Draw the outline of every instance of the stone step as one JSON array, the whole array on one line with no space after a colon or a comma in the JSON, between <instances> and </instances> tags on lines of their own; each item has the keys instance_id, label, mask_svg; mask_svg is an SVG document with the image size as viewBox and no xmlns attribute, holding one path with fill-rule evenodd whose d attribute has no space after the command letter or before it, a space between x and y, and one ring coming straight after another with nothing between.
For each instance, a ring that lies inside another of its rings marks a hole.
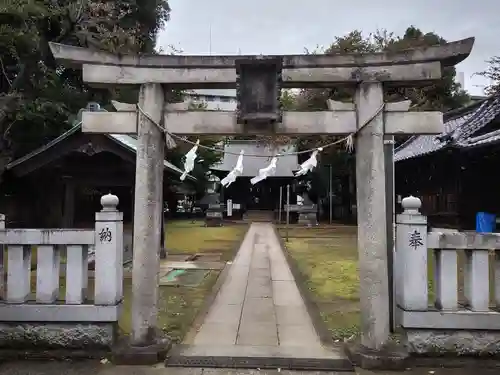
<instances>
[{"instance_id":1,"label":"stone step","mask_svg":"<svg viewBox=\"0 0 500 375\"><path fill-rule=\"evenodd\" d=\"M248 210L243 216L243 221L248 222L272 222L274 219L274 213L273 211L257 210Z\"/></svg>"},{"instance_id":2,"label":"stone step","mask_svg":"<svg viewBox=\"0 0 500 375\"><path fill-rule=\"evenodd\" d=\"M225 346L207 345L188 345L182 344L173 347L167 355L165 367L237 368L256 369L274 369L278 368L301 371L347 371L354 372L354 367L345 355L341 346L333 347L329 349L321 347L287 346L270 347L238 345Z\"/></svg>"}]
</instances>

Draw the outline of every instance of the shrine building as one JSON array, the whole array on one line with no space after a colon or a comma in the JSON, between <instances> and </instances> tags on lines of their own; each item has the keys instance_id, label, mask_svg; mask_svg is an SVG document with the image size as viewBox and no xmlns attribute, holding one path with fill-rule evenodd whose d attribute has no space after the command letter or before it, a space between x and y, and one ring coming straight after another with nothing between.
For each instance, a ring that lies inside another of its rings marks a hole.
<instances>
[{"instance_id":1,"label":"shrine building","mask_svg":"<svg viewBox=\"0 0 500 375\"><path fill-rule=\"evenodd\" d=\"M247 211L257 210L262 211L273 211L279 208L280 196L280 187L282 187L282 204L286 203L286 186L290 183L290 204L296 203L296 196L295 191L296 187L294 174L299 168L297 155L289 155L278 158L276 173L264 180L252 185L250 180L259 174L259 170L269 165L271 158L261 157L254 157L250 155L265 155L286 154L297 151L294 145L274 146L266 145L256 140L233 140L225 145L223 159L211 168L212 173L222 180L235 166L240 152L244 150L243 173L233 184L225 188L221 186L221 202L225 202L230 199L236 204L240 204L242 210Z\"/></svg>"}]
</instances>

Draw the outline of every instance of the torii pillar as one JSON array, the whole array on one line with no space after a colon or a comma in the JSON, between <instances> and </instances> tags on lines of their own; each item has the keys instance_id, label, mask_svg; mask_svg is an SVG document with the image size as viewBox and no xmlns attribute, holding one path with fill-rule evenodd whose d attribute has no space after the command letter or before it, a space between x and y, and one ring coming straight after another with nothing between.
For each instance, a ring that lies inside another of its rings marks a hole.
<instances>
[{"instance_id":1,"label":"torii pillar","mask_svg":"<svg viewBox=\"0 0 500 375\"><path fill-rule=\"evenodd\" d=\"M158 338L157 325L157 311L160 256L163 218L163 191L164 151L165 147L163 134L160 129L145 116L139 112L137 130L138 140L136 162L134 214L133 240L132 297L132 322L131 345L144 346L154 345ZM164 105L164 93L160 84L151 83L141 85L139 97L139 104L145 113L149 114L154 122L160 123Z\"/></svg>"},{"instance_id":2,"label":"torii pillar","mask_svg":"<svg viewBox=\"0 0 500 375\"><path fill-rule=\"evenodd\" d=\"M119 56L55 44L50 45L55 58L66 63L83 65L84 82L100 85L141 85L141 108L158 123L165 107L163 122L170 132L180 135L212 135L227 136L256 134L302 136L307 135L343 135L356 133L356 163L361 315L361 339L358 365L372 368L374 356L382 356L389 342L390 290L388 272L386 218L386 181L384 161L384 134L439 134L444 130L442 114L438 112L408 112L409 102L383 103L383 85L404 86L429 83L441 78L442 67L455 65L469 55L475 39L471 38L443 45L391 53L330 55L248 56L140 56ZM118 112L84 112L82 118L84 132L138 134L136 209L134 221L133 330L131 344L138 352L156 343L156 310L160 215L161 179L157 170L163 162L162 133L131 105L132 109ZM159 85L166 85L170 88L238 88L239 106L236 112L212 111L190 111L185 107L176 108L163 102ZM354 103L329 102L329 111L307 112L281 112L278 103L281 88L332 87L339 85L356 88Z\"/></svg>"},{"instance_id":3,"label":"torii pillar","mask_svg":"<svg viewBox=\"0 0 500 375\"><path fill-rule=\"evenodd\" d=\"M387 254L386 201L386 188L384 146L384 115L383 111L357 134L355 146L356 152L356 160L357 202L364 202L357 205L358 239L357 243L360 262L359 269L360 285L365 286L360 291L360 305L362 329L363 334L361 343L368 348L379 349L386 341L390 334L389 316L390 312ZM357 110L358 124L365 124L384 103L382 84L378 82L362 82L356 91L355 102Z\"/></svg>"}]
</instances>

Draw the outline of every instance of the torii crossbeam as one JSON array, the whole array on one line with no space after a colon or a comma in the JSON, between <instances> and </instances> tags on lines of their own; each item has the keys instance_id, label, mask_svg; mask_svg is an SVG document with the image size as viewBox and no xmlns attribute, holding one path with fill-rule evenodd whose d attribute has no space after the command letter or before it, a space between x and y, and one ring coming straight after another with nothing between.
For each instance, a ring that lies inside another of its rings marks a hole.
<instances>
[{"instance_id":1,"label":"torii crossbeam","mask_svg":"<svg viewBox=\"0 0 500 375\"><path fill-rule=\"evenodd\" d=\"M364 54L265 56L169 56L161 55L121 56L58 44L49 45L55 58L66 65L82 67L84 81L93 85L141 85L139 105L149 117L172 133L187 135L285 134L290 135L355 133L358 231L362 341L363 346L373 351L382 349L389 339L389 298L386 220L386 187L384 157L384 134L440 134L443 130L442 114L438 112L408 112L410 102L383 103L383 87L421 85L440 79L443 67L457 64L469 55L474 43L474 37L448 44L404 51ZM133 281L132 345L149 346L155 341L156 313L158 256L150 250L159 248L162 208L162 163L164 156L163 136L159 128L132 104L114 113L83 113L83 128L85 132L114 133L138 133L135 203ZM339 85L356 87L354 103L329 102L329 110L318 112L282 112L277 102L282 87L332 87ZM191 111L165 103L163 87L187 89L204 88L237 88L239 104L237 112Z\"/></svg>"},{"instance_id":2,"label":"torii crossbeam","mask_svg":"<svg viewBox=\"0 0 500 375\"><path fill-rule=\"evenodd\" d=\"M354 104L329 101L330 111L305 112L291 111L283 113L283 122L268 129L245 129L245 124L238 123L235 111L190 111L186 108L181 110L170 110L168 103L164 112L164 123L168 125L168 131L178 135L215 135L226 136L246 134L267 134L296 136L305 135L342 135L355 133L357 129L356 113ZM396 103L387 103L384 110L385 118L385 129L384 134L435 134L442 131L443 122L442 113L438 112L408 112L410 100ZM115 112L83 112L82 116L83 132L93 133L137 134L137 107L133 105Z\"/></svg>"}]
</instances>

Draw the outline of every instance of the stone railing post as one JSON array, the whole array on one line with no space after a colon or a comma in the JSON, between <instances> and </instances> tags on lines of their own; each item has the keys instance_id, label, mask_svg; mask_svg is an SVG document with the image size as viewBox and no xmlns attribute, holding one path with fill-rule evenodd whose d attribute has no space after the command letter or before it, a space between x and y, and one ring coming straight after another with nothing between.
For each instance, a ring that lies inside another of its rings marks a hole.
<instances>
[{"instance_id":1,"label":"stone railing post","mask_svg":"<svg viewBox=\"0 0 500 375\"><path fill-rule=\"evenodd\" d=\"M409 196L402 200L403 213L397 215L396 240L396 294L398 306L405 310L413 311L418 310L428 310L428 291L427 268L428 257L427 240L427 218L420 213L421 201L417 197Z\"/></svg>"},{"instance_id":2,"label":"stone railing post","mask_svg":"<svg viewBox=\"0 0 500 375\"><path fill-rule=\"evenodd\" d=\"M96 213L95 236L95 305L115 305L122 300L123 292L123 213L118 211L117 207L119 200L117 196L110 194L101 197L102 210Z\"/></svg>"}]
</instances>

